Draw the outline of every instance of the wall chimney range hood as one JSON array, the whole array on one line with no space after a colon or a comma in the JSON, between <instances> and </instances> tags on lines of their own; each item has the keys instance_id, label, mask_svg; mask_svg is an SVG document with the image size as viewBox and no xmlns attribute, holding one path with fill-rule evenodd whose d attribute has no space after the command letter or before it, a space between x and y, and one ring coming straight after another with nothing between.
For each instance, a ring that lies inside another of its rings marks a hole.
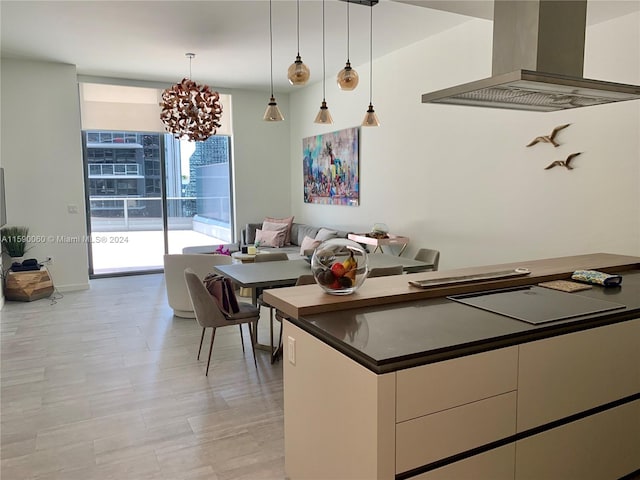
<instances>
[{"instance_id":1,"label":"wall chimney range hood","mask_svg":"<svg viewBox=\"0 0 640 480\"><path fill-rule=\"evenodd\" d=\"M494 15L492 77L422 95L422 103L437 103L470 106L547 112L623 101L640 99L640 86L601 81L582 78L583 71L587 0L494 0Z\"/></svg>"}]
</instances>

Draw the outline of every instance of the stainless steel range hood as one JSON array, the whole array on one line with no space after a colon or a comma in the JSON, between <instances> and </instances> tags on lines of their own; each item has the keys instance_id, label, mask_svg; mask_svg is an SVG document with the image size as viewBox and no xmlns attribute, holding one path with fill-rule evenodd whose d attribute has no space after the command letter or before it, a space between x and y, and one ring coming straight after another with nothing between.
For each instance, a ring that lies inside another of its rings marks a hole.
<instances>
[{"instance_id":1,"label":"stainless steel range hood","mask_svg":"<svg viewBox=\"0 0 640 480\"><path fill-rule=\"evenodd\" d=\"M640 99L640 86L601 81L582 78L583 71L587 0L494 0L494 15L492 77L422 95L422 102L534 111L552 111Z\"/></svg>"}]
</instances>

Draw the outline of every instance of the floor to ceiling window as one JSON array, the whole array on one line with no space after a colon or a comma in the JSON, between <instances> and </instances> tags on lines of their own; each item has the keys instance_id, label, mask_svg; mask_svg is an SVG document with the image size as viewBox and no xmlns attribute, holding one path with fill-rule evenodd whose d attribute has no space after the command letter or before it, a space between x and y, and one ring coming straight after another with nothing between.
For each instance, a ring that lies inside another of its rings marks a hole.
<instances>
[{"instance_id":1,"label":"floor to ceiling window","mask_svg":"<svg viewBox=\"0 0 640 480\"><path fill-rule=\"evenodd\" d=\"M175 139L171 135L159 132L128 130L124 129L82 129L85 172L90 262L90 274L94 276L153 271L162 269L164 253L181 253L186 246L232 243L231 162L231 137L227 135L216 135L203 142L191 142Z\"/></svg>"}]
</instances>

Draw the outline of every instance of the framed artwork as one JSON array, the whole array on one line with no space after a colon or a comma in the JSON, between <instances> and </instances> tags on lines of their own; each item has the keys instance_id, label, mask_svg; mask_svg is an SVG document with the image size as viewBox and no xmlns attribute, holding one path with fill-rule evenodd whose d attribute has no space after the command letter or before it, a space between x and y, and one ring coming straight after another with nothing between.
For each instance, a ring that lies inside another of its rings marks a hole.
<instances>
[{"instance_id":1,"label":"framed artwork","mask_svg":"<svg viewBox=\"0 0 640 480\"><path fill-rule=\"evenodd\" d=\"M358 206L359 202L359 127L354 127L338 131L309 137L303 139L303 152L304 202L320 204Z\"/></svg>"}]
</instances>

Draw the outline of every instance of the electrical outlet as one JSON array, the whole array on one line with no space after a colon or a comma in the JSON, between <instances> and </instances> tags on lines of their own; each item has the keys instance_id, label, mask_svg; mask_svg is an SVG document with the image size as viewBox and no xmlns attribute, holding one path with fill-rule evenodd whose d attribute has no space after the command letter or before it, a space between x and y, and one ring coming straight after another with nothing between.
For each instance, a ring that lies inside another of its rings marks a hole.
<instances>
[{"instance_id":1,"label":"electrical outlet","mask_svg":"<svg viewBox=\"0 0 640 480\"><path fill-rule=\"evenodd\" d=\"M296 361L295 342L296 342L294 337L288 336L288 349L287 347L288 354L288 358L289 362L293 365L295 365Z\"/></svg>"}]
</instances>

